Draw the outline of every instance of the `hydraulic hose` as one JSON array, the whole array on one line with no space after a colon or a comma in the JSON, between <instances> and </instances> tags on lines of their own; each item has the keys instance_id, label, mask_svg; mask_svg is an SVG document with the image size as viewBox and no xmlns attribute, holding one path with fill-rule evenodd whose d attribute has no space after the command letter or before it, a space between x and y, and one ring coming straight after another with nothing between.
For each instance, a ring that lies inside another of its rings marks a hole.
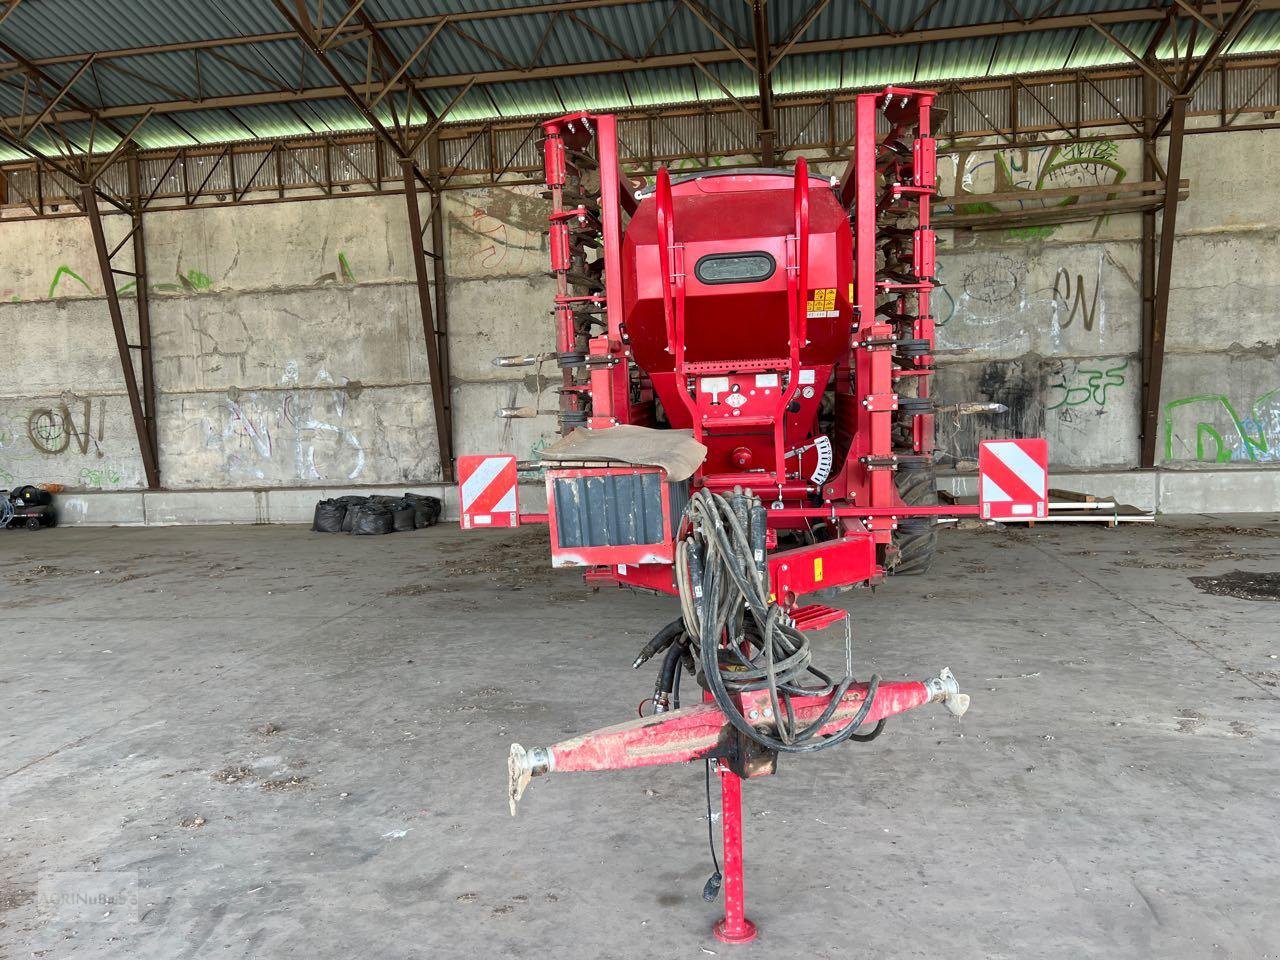
<instances>
[{"instance_id":1,"label":"hydraulic hose","mask_svg":"<svg viewBox=\"0 0 1280 960\"><path fill-rule=\"evenodd\" d=\"M706 686L731 724L745 736L771 750L789 753L814 752L854 738L871 740L880 730L857 734L875 699L880 678L872 676L865 699L851 721L833 735L818 737L818 731L826 726L853 682L851 635L846 621L846 670L837 681L813 666L809 640L795 627L783 608L771 600L764 552L766 513L758 497L737 489L728 498L706 490L694 494L684 512L691 530L677 545L676 573L685 630ZM767 690L777 725L777 736L756 727L739 710L733 694ZM831 700L822 714L810 724L798 729L791 703L792 696L829 696Z\"/></svg>"}]
</instances>

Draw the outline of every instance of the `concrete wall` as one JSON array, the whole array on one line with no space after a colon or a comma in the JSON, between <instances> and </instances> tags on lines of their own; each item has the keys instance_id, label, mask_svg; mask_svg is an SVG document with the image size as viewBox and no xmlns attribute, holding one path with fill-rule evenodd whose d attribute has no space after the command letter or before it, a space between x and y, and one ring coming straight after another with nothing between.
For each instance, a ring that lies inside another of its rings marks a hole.
<instances>
[{"instance_id":1,"label":"concrete wall","mask_svg":"<svg viewBox=\"0 0 1280 960\"><path fill-rule=\"evenodd\" d=\"M1139 456L1140 359L1140 215L1130 214L1059 226L969 234L944 234L939 256L944 285L935 302L942 354L941 394L999 400L1010 407L1006 415L939 424L940 444L955 456L973 457L977 440L993 435L1044 435L1049 439L1052 463L1062 470L1110 470L1136 467ZM1188 136L1185 142L1182 175L1190 181L1190 197L1179 209L1168 322L1166 359L1157 444L1157 462L1167 469L1264 468L1280 460L1280 327L1274 319L1280 292L1280 195L1272 188L1280 176L1280 133L1258 131ZM1141 180L1141 160L1137 141L1118 140L1062 149L978 151L981 142L963 142L939 159L940 181L946 195Z\"/></svg>"},{"instance_id":2,"label":"concrete wall","mask_svg":"<svg viewBox=\"0 0 1280 960\"><path fill-rule=\"evenodd\" d=\"M404 203L401 197L352 197L332 200L149 214L147 230L161 465L164 486L177 490L380 484L419 484L440 479L440 463ZM0 484L51 480L77 490L115 490L146 485L86 220L76 218L0 225L0 324L12 333L0 358ZM505 405L556 405L549 379L493 368L491 358L522 344L549 348L551 281L544 276L543 204L530 188L453 192L446 203L453 388L458 453L510 449L525 457L545 441L552 420L499 421L493 412ZM105 220L111 243L127 228L119 217Z\"/></svg>"},{"instance_id":3,"label":"concrete wall","mask_svg":"<svg viewBox=\"0 0 1280 960\"><path fill-rule=\"evenodd\" d=\"M97 520L296 519L321 491L361 486L431 485L441 475L402 198L341 197L327 200L194 211L157 211L147 221L162 472L168 492L120 502L92 494L139 489L142 471L86 220L79 218L0 224L0 324L9 335L0 354L0 485L53 480L83 494L76 518ZM1056 227L941 237L941 288L935 296L941 353L941 392L953 399L988 398L1008 404L1005 416L939 423L940 444L959 459L971 458L980 437L1045 434L1057 472L1128 471L1138 462L1139 215L1126 215ZM1191 135L1183 157L1192 197L1180 208L1158 454L1167 470L1206 471L1196 488L1232 488L1230 471L1274 469L1280 458L1280 329L1271 317L1280 284L1279 132ZM546 276L545 203L533 187L479 187L448 194L445 206L456 452L507 450L528 457L551 439L552 419L496 420L501 405L555 407L555 370L501 370L490 365L494 355L549 350L552 283ZM1136 142L1118 140L1082 148L981 151L977 142L952 144L939 163L943 194L1139 180L1141 168ZM1273 475L1252 486L1235 508L1279 509ZM205 490L225 491L223 507L201 515L191 496ZM122 218L106 218L110 240L122 236Z\"/></svg>"}]
</instances>

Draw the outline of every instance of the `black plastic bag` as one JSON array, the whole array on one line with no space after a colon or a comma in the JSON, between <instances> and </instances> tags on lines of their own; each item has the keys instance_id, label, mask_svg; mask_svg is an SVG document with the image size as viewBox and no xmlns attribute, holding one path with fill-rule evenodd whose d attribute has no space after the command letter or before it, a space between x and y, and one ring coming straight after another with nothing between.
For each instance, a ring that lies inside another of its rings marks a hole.
<instances>
[{"instance_id":1,"label":"black plastic bag","mask_svg":"<svg viewBox=\"0 0 1280 960\"><path fill-rule=\"evenodd\" d=\"M416 516L417 512L413 502L406 499L400 499L389 505L392 515L394 531L399 532L411 531L416 529Z\"/></svg>"},{"instance_id":2,"label":"black plastic bag","mask_svg":"<svg viewBox=\"0 0 1280 960\"><path fill-rule=\"evenodd\" d=\"M354 507L348 511L348 516L353 515L351 530L352 535L369 535L386 534L392 532L393 524L392 513L384 505L368 503Z\"/></svg>"},{"instance_id":3,"label":"black plastic bag","mask_svg":"<svg viewBox=\"0 0 1280 960\"><path fill-rule=\"evenodd\" d=\"M440 499L433 496L405 492L404 499L413 504L415 512L415 524L417 528L423 528L435 525L439 518L443 504Z\"/></svg>"},{"instance_id":4,"label":"black plastic bag","mask_svg":"<svg viewBox=\"0 0 1280 960\"><path fill-rule=\"evenodd\" d=\"M336 498L335 502L343 505L346 512L341 527L342 532L351 532L355 517L355 512L357 508L368 503L368 498L357 496L345 496Z\"/></svg>"},{"instance_id":5,"label":"black plastic bag","mask_svg":"<svg viewBox=\"0 0 1280 960\"><path fill-rule=\"evenodd\" d=\"M314 516L312 530L316 532L337 533L342 531L345 517L348 511L347 506L339 501L330 499L319 501L316 506Z\"/></svg>"}]
</instances>

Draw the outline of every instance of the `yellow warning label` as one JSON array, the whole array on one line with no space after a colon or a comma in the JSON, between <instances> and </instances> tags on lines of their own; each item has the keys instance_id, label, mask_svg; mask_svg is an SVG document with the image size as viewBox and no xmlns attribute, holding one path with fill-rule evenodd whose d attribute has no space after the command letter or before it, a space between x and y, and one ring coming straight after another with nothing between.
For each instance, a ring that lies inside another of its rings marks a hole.
<instances>
[{"instance_id":1,"label":"yellow warning label","mask_svg":"<svg viewBox=\"0 0 1280 960\"><path fill-rule=\"evenodd\" d=\"M813 290L813 298L807 303L807 308L808 312L821 311L835 310L835 288L821 288Z\"/></svg>"},{"instance_id":2,"label":"yellow warning label","mask_svg":"<svg viewBox=\"0 0 1280 960\"><path fill-rule=\"evenodd\" d=\"M848 285L848 299L851 304L854 299L854 285L851 281Z\"/></svg>"},{"instance_id":3,"label":"yellow warning label","mask_svg":"<svg viewBox=\"0 0 1280 960\"><path fill-rule=\"evenodd\" d=\"M824 579L823 562L823 558L815 558L813 562L814 576L814 582L820 582Z\"/></svg>"}]
</instances>

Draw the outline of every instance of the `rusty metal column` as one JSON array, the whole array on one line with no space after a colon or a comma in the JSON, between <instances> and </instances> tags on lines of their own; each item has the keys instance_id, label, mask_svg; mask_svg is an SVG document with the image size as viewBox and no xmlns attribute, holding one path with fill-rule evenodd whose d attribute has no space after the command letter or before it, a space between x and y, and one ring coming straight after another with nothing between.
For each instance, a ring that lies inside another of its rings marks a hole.
<instances>
[{"instance_id":1,"label":"rusty metal column","mask_svg":"<svg viewBox=\"0 0 1280 960\"><path fill-rule=\"evenodd\" d=\"M767 168L775 163L776 132L774 128L773 94L771 81L769 32L766 0L752 0L753 32L755 60L757 73L760 119L759 137L762 163Z\"/></svg>"},{"instance_id":2,"label":"rusty metal column","mask_svg":"<svg viewBox=\"0 0 1280 960\"><path fill-rule=\"evenodd\" d=\"M1190 94L1177 94L1173 100L1165 171L1164 196L1156 268L1151 326L1147 343L1149 356L1143 414L1141 466L1153 467L1155 462L1162 381L1172 259L1175 235L1186 107Z\"/></svg>"},{"instance_id":3,"label":"rusty metal column","mask_svg":"<svg viewBox=\"0 0 1280 960\"><path fill-rule=\"evenodd\" d=\"M152 447L156 454L158 473L158 418L150 321L148 277L143 217L144 207L140 186L137 155L131 151L127 159L128 190L132 208L132 242L135 282L134 286L138 319L138 345L142 382L143 406Z\"/></svg>"},{"instance_id":4,"label":"rusty metal column","mask_svg":"<svg viewBox=\"0 0 1280 960\"><path fill-rule=\"evenodd\" d=\"M124 321L109 252L104 235L97 197L91 184L81 184L81 200L90 224L96 253L113 328L148 488L157 489L160 485L157 459L143 407Z\"/></svg>"},{"instance_id":5,"label":"rusty metal column","mask_svg":"<svg viewBox=\"0 0 1280 960\"><path fill-rule=\"evenodd\" d=\"M448 332L449 327L444 225L444 198L441 188L440 165L440 143L438 133L433 133L428 141L428 179L432 195L431 213L429 219L435 290L435 327L438 337L440 365L444 380L446 407L451 421L452 416L451 371ZM449 434L452 439L452 421Z\"/></svg>"},{"instance_id":6,"label":"rusty metal column","mask_svg":"<svg viewBox=\"0 0 1280 960\"><path fill-rule=\"evenodd\" d=\"M419 204L415 166L412 159L402 159L403 182L408 215L411 249L414 261L416 283L428 360L429 374L435 417L442 480L450 483L454 480L452 426L450 388L441 355L441 338L435 323L426 258L423 246L423 226Z\"/></svg>"},{"instance_id":7,"label":"rusty metal column","mask_svg":"<svg viewBox=\"0 0 1280 960\"><path fill-rule=\"evenodd\" d=\"M1157 238L1155 209L1144 209L1141 214L1140 255L1139 275L1140 283L1140 329L1139 354L1141 374L1138 401L1138 436L1140 447L1140 466L1149 467L1143 454L1150 380L1151 340L1155 299L1156 251ZM1158 116L1157 90L1154 78L1144 74L1142 80L1142 182L1153 182L1159 177L1154 153L1157 146L1154 131Z\"/></svg>"}]
</instances>

